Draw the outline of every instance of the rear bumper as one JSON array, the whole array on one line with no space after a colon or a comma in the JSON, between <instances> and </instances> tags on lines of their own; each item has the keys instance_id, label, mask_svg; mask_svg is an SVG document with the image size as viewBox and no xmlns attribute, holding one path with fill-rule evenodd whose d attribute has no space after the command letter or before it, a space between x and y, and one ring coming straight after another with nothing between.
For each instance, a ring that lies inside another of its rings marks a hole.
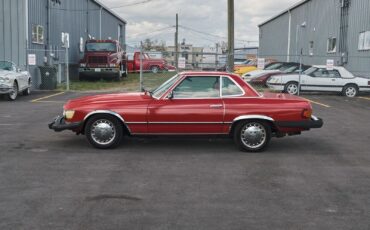
<instances>
[{"instance_id":1,"label":"rear bumper","mask_svg":"<svg viewBox=\"0 0 370 230\"><path fill-rule=\"evenodd\" d=\"M286 121L276 122L275 124L280 128L295 128L307 130L314 128L321 128L323 125L323 120L314 116L312 116L310 120L298 121Z\"/></svg>"},{"instance_id":2,"label":"rear bumper","mask_svg":"<svg viewBox=\"0 0 370 230\"><path fill-rule=\"evenodd\" d=\"M81 128L83 124L83 122L66 123L66 122L63 116L57 116L52 122L48 124L49 129L51 129L55 131L56 132L60 132L64 130L77 130Z\"/></svg>"}]
</instances>

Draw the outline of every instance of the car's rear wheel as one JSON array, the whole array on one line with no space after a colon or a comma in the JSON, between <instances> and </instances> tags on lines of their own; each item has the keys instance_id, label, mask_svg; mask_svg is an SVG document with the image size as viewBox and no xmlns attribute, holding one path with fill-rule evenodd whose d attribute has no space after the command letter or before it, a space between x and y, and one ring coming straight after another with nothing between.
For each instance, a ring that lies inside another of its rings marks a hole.
<instances>
[{"instance_id":1,"label":"car's rear wheel","mask_svg":"<svg viewBox=\"0 0 370 230\"><path fill-rule=\"evenodd\" d=\"M85 134L90 144L94 146L95 148L104 149L114 148L118 146L121 142L123 135L123 131L122 127L120 123L115 117L108 115L103 114L101 115L96 115L88 120L85 126Z\"/></svg>"},{"instance_id":2,"label":"car's rear wheel","mask_svg":"<svg viewBox=\"0 0 370 230\"><path fill-rule=\"evenodd\" d=\"M286 84L285 87L284 92L285 92L292 95L297 95L298 93L298 83L294 82L290 82Z\"/></svg>"},{"instance_id":3,"label":"car's rear wheel","mask_svg":"<svg viewBox=\"0 0 370 230\"><path fill-rule=\"evenodd\" d=\"M16 99L18 95L18 86L17 82L14 82L13 85L12 91L7 95L7 99L11 101L17 100Z\"/></svg>"},{"instance_id":4,"label":"car's rear wheel","mask_svg":"<svg viewBox=\"0 0 370 230\"><path fill-rule=\"evenodd\" d=\"M31 93L31 80L28 81L28 86L26 90L23 91L23 95L26 96L30 95Z\"/></svg>"},{"instance_id":5,"label":"car's rear wheel","mask_svg":"<svg viewBox=\"0 0 370 230\"><path fill-rule=\"evenodd\" d=\"M349 97L353 98L351 97L356 97L358 95L359 91L358 87L355 85L346 85L343 89L342 93L343 95L344 96Z\"/></svg>"},{"instance_id":6,"label":"car's rear wheel","mask_svg":"<svg viewBox=\"0 0 370 230\"><path fill-rule=\"evenodd\" d=\"M271 128L269 124L263 121L243 121L238 124L235 128L233 138L234 136L234 141L238 148L243 151L254 152L259 152L264 150L267 146L271 138Z\"/></svg>"},{"instance_id":7,"label":"car's rear wheel","mask_svg":"<svg viewBox=\"0 0 370 230\"><path fill-rule=\"evenodd\" d=\"M152 66L151 68L151 72L155 74L159 72L159 67L157 66Z\"/></svg>"}]
</instances>

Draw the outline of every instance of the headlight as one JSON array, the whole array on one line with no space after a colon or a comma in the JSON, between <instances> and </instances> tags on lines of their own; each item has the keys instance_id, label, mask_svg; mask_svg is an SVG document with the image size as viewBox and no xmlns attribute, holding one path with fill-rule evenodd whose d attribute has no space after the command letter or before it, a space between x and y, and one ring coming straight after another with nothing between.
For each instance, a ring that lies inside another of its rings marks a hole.
<instances>
[{"instance_id":1,"label":"headlight","mask_svg":"<svg viewBox=\"0 0 370 230\"><path fill-rule=\"evenodd\" d=\"M64 117L68 120L72 119L74 115L75 111L71 110L67 110L63 112Z\"/></svg>"},{"instance_id":2,"label":"headlight","mask_svg":"<svg viewBox=\"0 0 370 230\"><path fill-rule=\"evenodd\" d=\"M7 77L0 77L0 82L3 83L9 83L10 81L11 80Z\"/></svg>"},{"instance_id":3,"label":"headlight","mask_svg":"<svg viewBox=\"0 0 370 230\"><path fill-rule=\"evenodd\" d=\"M86 67L86 63L80 63L80 67Z\"/></svg>"},{"instance_id":4,"label":"headlight","mask_svg":"<svg viewBox=\"0 0 370 230\"><path fill-rule=\"evenodd\" d=\"M112 67L112 68L116 67L116 64L112 63L108 65L110 66L108 67Z\"/></svg>"}]
</instances>

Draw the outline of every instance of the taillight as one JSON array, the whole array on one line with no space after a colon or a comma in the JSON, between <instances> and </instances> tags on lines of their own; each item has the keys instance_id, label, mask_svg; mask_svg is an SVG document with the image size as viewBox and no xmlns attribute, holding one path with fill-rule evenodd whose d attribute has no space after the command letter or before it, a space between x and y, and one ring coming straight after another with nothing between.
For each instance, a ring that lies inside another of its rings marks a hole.
<instances>
[{"instance_id":1,"label":"taillight","mask_svg":"<svg viewBox=\"0 0 370 230\"><path fill-rule=\"evenodd\" d=\"M306 119L310 119L312 116L312 110L310 109L304 109L302 112L302 117Z\"/></svg>"}]
</instances>

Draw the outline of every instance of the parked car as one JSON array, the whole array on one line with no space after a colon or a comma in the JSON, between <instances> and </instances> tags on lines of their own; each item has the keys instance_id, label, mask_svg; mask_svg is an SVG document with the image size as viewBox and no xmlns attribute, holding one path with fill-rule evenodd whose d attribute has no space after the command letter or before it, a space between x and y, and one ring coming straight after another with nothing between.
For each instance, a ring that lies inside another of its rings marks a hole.
<instances>
[{"instance_id":1,"label":"parked car","mask_svg":"<svg viewBox=\"0 0 370 230\"><path fill-rule=\"evenodd\" d=\"M332 70L327 70L326 66L317 65L312 67L307 70L301 75L301 79L300 83L301 91L318 91L337 92L341 92L345 96L349 97L353 97L357 96L360 92L370 92L370 80L365 78L356 77L351 73L343 67L337 66ZM299 76L297 73L292 75L284 75L274 76L270 78L267 82L268 87L274 90L283 91L290 94L294 95L298 94L298 88Z\"/></svg>"},{"instance_id":2,"label":"parked car","mask_svg":"<svg viewBox=\"0 0 370 230\"><path fill-rule=\"evenodd\" d=\"M252 78L249 82L250 84L255 85L266 87L267 87L267 82L270 77L285 74L283 75L294 74L299 74L299 70L303 72L312 66L306 65L302 65L302 70L300 70L300 68L296 66L293 66L281 72L271 73L266 73L258 77L254 78Z\"/></svg>"},{"instance_id":3,"label":"parked car","mask_svg":"<svg viewBox=\"0 0 370 230\"><path fill-rule=\"evenodd\" d=\"M250 59L249 61L244 64L240 65L236 65L234 68L234 73L240 75L238 76L242 76L245 74L249 73L249 72L257 70L257 59ZM265 61L266 67L272 63L274 63L277 61L273 59L266 59Z\"/></svg>"},{"instance_id":4,"label":"parked car","mask_svg":"<svg viewBox=\"0 0 370 230\"><path fill-rule=\"evenodd\" d=\"M120 80L121 77L125 77L127 74L127 58L125 53L118 41L114 40L87 40L85 44L85 48L84 57L80 60L79 75L79 79L82 80L94 78L107 78L116 80Z\"/></svg>"},{"instance_id":5,"label":"parked car","mask_svg":"<svg viewBox=\"0 0 370 230\"><path fill-rule=\"evenodd\" d=\"M282 72L292 68L293 70L295 69L299 69L300 64L299 63L291 62L274 62L269 64L262 70L258 70L252 71L243 75L242 76L243 79L248 82L255 78L259 77L268 73L282 73Z\"/></svg>"},{"instance_id":6,"label":"parked car","mask_svg":"<svg viewBox=\"0 0 370 230\"><path fill-rule=\"evenodd\" d=\"M12 101L16 100L17 96L21 93L24 95L29 95L31 92L31 88L32 84L31 79L31 75L27 71L23 71L18 67L17 67L15 63L7 61L0 61L0 94L6 95L7 99Z\"/></svg>"},{"instance_id":7,"label":"parked car","mask_svg":"<svg viewBox=\"0 0 370 230\"><path fill-rule=\"evenodd\" d=\"M166 60L162 58L156 59L150 58L150 57L147 53L143 53L142 64L142 68L144 72L148 72L157 73L161 71L168 71L172 72L176 71L176 67L173 66L168 64ZM128 56L128 60L127 64L128 68L128 72L140 72L140 52L135 52L133 53L129 53Z\"/></svg>"},{"instance_id":8,"label":"parked car","mask_svg":"<svg viewBox=\"0 0 370 230\"><path fill-rule=\"evenodd\" d=\"M322 120L312 115L312 107L309 101L296 96L269 93L260 94L238 76L223 72L185 72L174 76L152 92L111 94L90 96L70 100L64 106L64 112L62 116L58 116L49 124L49 128L56 131L71 130L78 134L85 134L88 140L94 147L104 149L115 147L119 144L123 135L219 135L232 136L237 146L243 151L262 151L268 144L271 137L282 137L286 135L296 135L312 128L320 128L323 124Z\"/></svg>"}]
</instances>

